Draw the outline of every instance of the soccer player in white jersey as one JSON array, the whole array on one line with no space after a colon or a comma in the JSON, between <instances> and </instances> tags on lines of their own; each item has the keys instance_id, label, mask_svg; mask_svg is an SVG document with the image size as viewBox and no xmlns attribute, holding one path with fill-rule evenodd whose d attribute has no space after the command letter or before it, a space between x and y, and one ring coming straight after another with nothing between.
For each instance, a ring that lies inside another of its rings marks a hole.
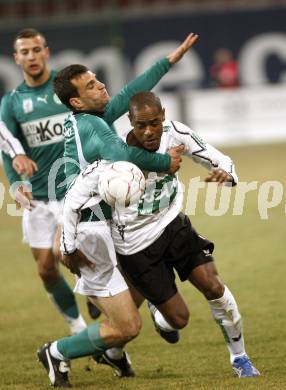
<instances>
[{"instance_id":1,"label":"soccer player in white jersey","mask_svg":"<svg viewBox=\"0 0 286 390\"><path fill-rule=\"evenodd\" d=\"M153 318L157 328L163 337L168 339L168 330L170 333L169 341L174 342L178 340L177 330L187 325L189 313L185 303L176 286L174 268L182 280L191 282L208 300L213 317L221 328L227 344L233 369L239 377L249 377L258 376L259 372L252 364L245 351L241 319L237 304L231 292L220 279L212 257L214 244L197 233L192 226L187 216L180 212L182 206L183 196L179 181L174 176L152 173L148 175L145 194L137 205L113 213L112 234L119 262L126 276L141 294L148 299ZM205 181L210 182L237 184L237 177L231 159L203 141L196 133L182 123L165 120L165 113L158 98L151 92L136 94L130 101L129 114L133 130L127 134L126 140L129 145L141 147L149 151L157 151L162 153L169 148L182 143L185 147L184 154L209 169L210 173Z\"/></svg>"},{"instance_id":2,"label":"soccer player in white jersey","mask_svg":"<svg viewBox=\"0 0 286 390\"><path fill-rule=\"evenodd\" d=\"M27 156L21 144L17 138L15 138L7 128L4 122L0 120L0 150L9 155L12 160L12 165L14 169L19 175L23 174L31 177L33 173L37 171L37 164Z\"/></svg>"},{"instance_id":3,"label":"soccer player in white jersey","mask_svg":"<svg viewBox=\"0 0 286 390\"><path fill-rule=\"evenodd\" d=\"M249 377L258 376L259 372L252 364L245 351L240 314L235 300L229 289L220 280L212 256L214 244L197 233L193 228L187 216L180 212L183 196L176 176L165 174L150 173L147 178L146 191L139 203L124 209L118 209L113 213L112 234L121 268L128 279L144 297L148 299L154 321L159 332L168 342L178 342L178 330L186 326L188 322L189 311L175 284L174 268L183 282L187 280L200 290L208 301L214 318L222 329L229 349L232 367L239 377ZM212 171L205 181L211 182L236 184L237 179L231 159L203 141L196 133L182 123L165 120L165 115L159 99L153 93L143 92L134 96L130 102L130 119L134 129L127 134L126 140L129 145L141 147L154 152L163 152L176 145L184 144L185 154ZM64 220L66 236L62 239L68 248L80 248L82 228L77 227L77 222L85 204L97 190L98 174L104 171L104 163L97 162L86 169L75 182L66 198ZM92 281L94 272L85 263L85 258L80 254L79 258L69 265L75 272L81 272L78 288ZM100 209L93 208L100 218ZM143 302L139 297L136 302L138 306ZM87 257L92 258L88 252ZM95 252L92 256L97 257Z\"/></svg>"}]
</instances>

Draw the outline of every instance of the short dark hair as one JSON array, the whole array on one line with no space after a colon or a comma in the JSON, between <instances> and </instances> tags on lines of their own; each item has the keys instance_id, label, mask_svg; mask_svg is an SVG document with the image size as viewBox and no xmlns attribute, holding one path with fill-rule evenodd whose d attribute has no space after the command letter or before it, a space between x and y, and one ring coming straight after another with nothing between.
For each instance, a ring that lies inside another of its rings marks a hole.
<instances>
[{"instance_id":1,"label":"short dark hair","mask_svg":"<svg viewBox=\"0 0 286 390\"><path fill-rule=\"evenodd\" d=\"M130 99L129 104L129 113L131 118L133 115L134 110L139 110L145 106L147 106L151 107L156 106L158 109L158 111L162 111L162 107L161 103L160 98L153 93L153 92L148 91L144 91L136 94Z\"/></svg>"},{"instance_id":2,"label":"short dark hair","mask_svg":"<svg viewBox=\"0 0 286 390\"><path fill-rule=\"evenodd\" d=\"M18 39L27 38L33 38L37 36L43 37L42 38L44 42L44 46L47 47L47 42L45 36L39 31L33 28L26 28L21 30L16 34L14 41L14 48L16 51L16 42Z\"/></svg>"},{"instance_id":3,"label":"short dark hair","mask_svg":"<svg viewBox=\"0 0 286 390\"><path fill-rule=\"evenodd\" d=\"M70 80L77 78L84 73L88 72L89 69L86 66L78 64L74 64L69 66L68 66L63 69L59 72L54 80L54 90L56 94L59 98L62 103L67 107L72 110L74 110L74 107L70 105L70 98L79 96L77 88L73 84Z\"/></svg>"}]
</instances>

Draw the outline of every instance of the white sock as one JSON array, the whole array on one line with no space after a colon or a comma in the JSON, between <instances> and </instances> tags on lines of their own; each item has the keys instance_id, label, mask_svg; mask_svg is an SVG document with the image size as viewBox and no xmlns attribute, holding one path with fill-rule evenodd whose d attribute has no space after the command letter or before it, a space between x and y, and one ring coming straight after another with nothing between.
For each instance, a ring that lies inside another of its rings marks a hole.
<instances>
[{"instance_id":1,"label":"white sock","mask_svg":"<svg viewBox=\"0 0 286 390\"><path fill-rule=\"evenodd\" d=\"M123 354L123 348L121 347L112 347L114 348L110 348L107 350L105 352L109 358L116 360L118 360L122 358Z\"/></svg>"},{"instance_id":2,"label":"white sock","mask_svg":"<svg viewBox=\"0 0 286 390\"><path fill-rule=\"evenodd\" d=\"M159 328L163 330L168 332L178 330L170 325L166 320L159 310L152 304L149 301L149 310L152 312L155 319L155 321Z\"/></svg>"},{"instance_id":3,"label":"white sock","mask_svg":"<svg viewBox=\"0 0 286 390\"><path fill-rule=\"evenodd\" d=\"M81 315L80 314L78 318L73 318L66 315L64 315L64 317L69 325L70 329L70 331L72 335L77 334L86 329L87 325L85 321Z\"/></svg>"},{"instance_id":4,"label":"white sock","mask_svg":"<svg viewBox=\"0 0 286 390\"><path fill-rule=\"evenodd\" d=\"M51 301L57 309L62 315L70 327L70 331L72 335L75 334L79 333L84 330L87 326L87 325L81 314L76 318L71 317L64 313L62 311L54 299L53 295L49 293L47 293L48 296Z\"/></svg>"},{"instance_id":5,"label":"white sock","mask_svg":"<svg viewBox=\"0 0 286 390\"><path fill-rule=\"evenodd\" d=\"M241 316L238 310L236 302L232 294L229 289L225 285L225 290L223 295L220 299L210 300L209 302L213 317L220 327L225 338L230 355L231 364L235 358L242 356L246 354L244 346L244 342Z\"/></svg>"},{"instance_id":6,"label":"white sock","mask_svg":"<svg viewBox=\"0 0 286 390\"><path fill-rule=\"evenodd\" d=\"M51 355L56 359L61 360L66 360L66 358L58 351L57 346L57 341L55 341L51 343L50 350Z\"/></svg>"}]
</instances>

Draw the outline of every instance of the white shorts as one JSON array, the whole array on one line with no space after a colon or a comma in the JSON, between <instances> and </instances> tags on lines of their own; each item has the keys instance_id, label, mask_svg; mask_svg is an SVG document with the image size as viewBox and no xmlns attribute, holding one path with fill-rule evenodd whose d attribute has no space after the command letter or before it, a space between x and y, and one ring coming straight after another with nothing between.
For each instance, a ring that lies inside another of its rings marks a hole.
<instances>
[{"instance_id":1,"label":"white shorts","mask_svg":"<svg viewBox=\"0 0 286 390\"><path fill-rule=\"evenodd\" d=\"M62 221L62 215L63 201L53 201L47 202L34 200L35 207L30 211L25 209L23 213L22 225L23 233L23 241L29 244L30 247L35 248L52 248L57 227Z\"/></svg>"},{"instance_id":2,"label":"white shorts","mask_svg":"<svg viewBox=\"0 0 286 390\"><path fill-rule=\"evenodd\" d=\"M78 279L73 292L89 296L108 297L113 296L128 289L128 287L123 277L117 267L117 262L115 250L111 235L110 225L102 220L97 222L82 222L78 224L76 243L77 248L81 250L91 262L95 264L95 268L91 269L86 266L81 268L81 277Z\"/></svg>"}]
</instances>

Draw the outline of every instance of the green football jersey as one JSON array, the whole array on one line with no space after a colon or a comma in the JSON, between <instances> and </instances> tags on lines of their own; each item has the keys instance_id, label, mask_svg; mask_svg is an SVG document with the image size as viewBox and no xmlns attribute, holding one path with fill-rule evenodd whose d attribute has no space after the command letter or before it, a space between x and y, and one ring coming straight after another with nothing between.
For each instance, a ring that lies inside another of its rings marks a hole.
<instances>
[{"instance_id":1,"label":"green football jersey","mask_svg":"<svg viewBox=\"0 0 286 390\"><path fill-rule=\"evenodd\" d=\"M13 135L19 139L22 143L28 156L36 162L39 170L29 180L32 186L33 198L39 200L49 200L48 184L49 174L52 166L58 159L62 159L64 151L63 129L64 121L68 114L68 109L59 100L53 89L53 80L56 76L56 72L52 71L48 80L43 84L37 87L30 87L24 82L15 89L4 96L1 103L1 117ZM62 199L65 193L65 186L59 186L65 179L64 170L64 163L56 172L56 177L53 179L57 188L56 199ZM8 178L11 184L22 179L13 169L11 159L7 156L3 155L4 167Z\"/></svg>"},{"instance_id":2,"label":"green football jersey","mask_svg":"<svg viewBox=\"0 0 286 390\"><path fill-rule=\"evenodd\" d=\"M66 170L66 176L69 182L88 164L100 159L115 161L123 160L132 162L142 169L153 171L168 171L170 166L170 156L156 153L150 153L142 149L134 147L128 147L117 135L112 125L115 120L128 111L128 106L130 98L138 92L151 90L167 72L170 68L170 62L166 58L157 62L141 75L129 83L116 95L109 102L102 113L79 112L69 116L65 124L65 148Z\"/></svg>"},{"instance_id":3,"label":"green football jersey","mask_svg":"<svg viewBox=\"0 0 286 390\"><path fill-rule=\"evenodd\" d=\"M65 157L66 175L67 183L71 183L74 178L89 164L99 159L103 159L113 161L128 161L132 162L142 169L153 171L168 171L170 166L170 157L168 154L150 153L142 149L135 147L129 147L117 134L112 124L115 120L128 111L129 100L132 96L141 91L147 91L152 89L170 68L170 62L165 58L157 62L141 75L129 83L115 96L109 102L102 113L80 112L69 115L65 123ZM97 212L93 209L85 209L81 214L81 221L86 221L97 220ZM101 200L100 206L104 216L107 220L111 218L111 208Z\"/></svg>"}]
</instances>

